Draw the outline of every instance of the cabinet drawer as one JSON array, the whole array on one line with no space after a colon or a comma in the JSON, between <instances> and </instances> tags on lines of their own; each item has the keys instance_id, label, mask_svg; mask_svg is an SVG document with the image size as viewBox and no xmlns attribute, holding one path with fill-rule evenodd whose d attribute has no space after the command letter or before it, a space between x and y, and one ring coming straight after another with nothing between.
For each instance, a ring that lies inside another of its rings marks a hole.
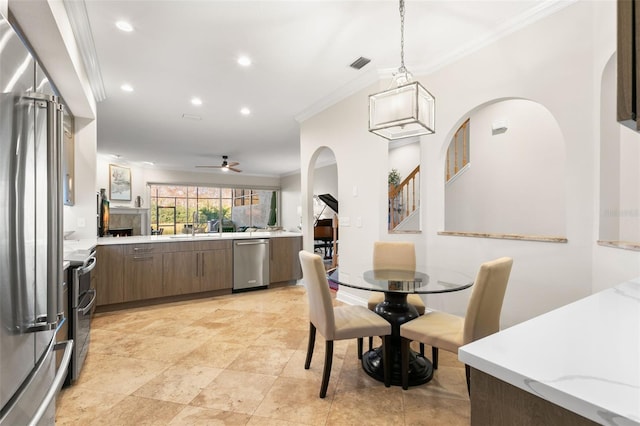
<instances>
[{"instance_id":1,"label":"cabinet drawer","mask_svg":"<svg viewBox=\"0 0 640 426\"><path fill-rule=\"evenodd\" d=\"M142 243L144 244L130 244L124 245L125 249L125 255L138 255L158 253L163 253L165 244L152 243L154 244L148 244Z\"/></svg>"},{"instance_id":2,"label":"cabinet drawer","mask_svg":"<svg viewBox=\"0 0 640 426\"><path fill-rule=\"evenodd\" d=\"M199 250L197 251L204 250L202 251L209 250L222 250L227 249L232 250L232 240L216 241L208 241L196 241L192 243L194 250Z\"/></svg>"}]
</instances>

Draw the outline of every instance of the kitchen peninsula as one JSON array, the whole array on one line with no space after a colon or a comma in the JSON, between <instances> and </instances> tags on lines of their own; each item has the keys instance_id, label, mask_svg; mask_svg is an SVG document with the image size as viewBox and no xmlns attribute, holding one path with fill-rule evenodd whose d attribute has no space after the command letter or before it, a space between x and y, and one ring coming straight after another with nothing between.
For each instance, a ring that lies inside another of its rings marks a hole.
<instances>
[{"instance_id":1,"label":"kitchen peninsula","mask_svg":"<svg viewBox=\"0 0 640 426\"><path fill-rule=\"evenodd\" d=\"M467 345L460 348L459 359L472 367L471 380L471 425L506 424L533 425L543 424L586 425L598 424L615 426L640 425L640 278L600 292Z\"/></svg>"},{"instance_id":2,"label":"kitchen peninsula","mask_svg":"<svg viewBox=\"0 0 640 426\"><path fill-rule=\"evenodd\" d=\"M95 269L98 310L106 311L141 305L232 293L233 277L233 245L236 240L269 239L269 288L293 283L302 277L297 253L302 249L302 234L277 230L275 232L244 232L189 234L123 237L109 237L65 243L65 252L86 250L96 245L97 265Z\"/></svg>"}]
</instances>

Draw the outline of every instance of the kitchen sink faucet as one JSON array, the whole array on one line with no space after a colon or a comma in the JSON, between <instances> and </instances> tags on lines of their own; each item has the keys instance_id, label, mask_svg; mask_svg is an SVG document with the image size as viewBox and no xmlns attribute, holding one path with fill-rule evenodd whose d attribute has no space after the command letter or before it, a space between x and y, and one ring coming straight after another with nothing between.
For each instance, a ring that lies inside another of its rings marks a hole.
<instances>
[{"instance_id":1,"label":"kitchen sink faucet","mask_svg":"<svg viewBox=\"0 0 640 426\"><path fill-rule=\"evenodd\" d=\"M196 224L198 220L198 214L197 210L193 212L192 219L192 234L193 238L195 236L196 228Z\"/></svg>"}]
</instances>

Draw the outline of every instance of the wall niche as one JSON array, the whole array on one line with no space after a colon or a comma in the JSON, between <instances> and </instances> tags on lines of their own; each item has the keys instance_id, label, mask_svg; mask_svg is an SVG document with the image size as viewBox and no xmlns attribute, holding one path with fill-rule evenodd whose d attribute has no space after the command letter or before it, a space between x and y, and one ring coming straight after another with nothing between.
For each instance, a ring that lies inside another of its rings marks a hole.
<instances>
[{"instance_id":1,"label":"wall niche","mask_svg":"<svg viewBox=\"0 0 640 426\"><path fill-rule=\"evenodd\" d=\"M445 177L445 231L439 234L565 242L565 148L564 139L556 120L547 108L536 102L524 99L503 99L481 105L462 117L451 131L449 156L445 156L445 176L449 158L455 143L454 136L463 123L468 129L467 162L460 172Z\"/></svg>"}]
</instances>

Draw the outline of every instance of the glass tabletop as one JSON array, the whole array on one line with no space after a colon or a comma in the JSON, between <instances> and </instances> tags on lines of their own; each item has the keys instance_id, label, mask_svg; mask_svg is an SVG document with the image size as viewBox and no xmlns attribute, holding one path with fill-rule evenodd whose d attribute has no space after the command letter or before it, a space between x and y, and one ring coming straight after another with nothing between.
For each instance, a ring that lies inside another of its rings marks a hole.
<instances>
[{"instance_id":1,"label":"glass tabletop","mask_svg":"<svg viewBox=\"0 0 640 426\"><path fill-rule=\"evenodd\" d=\"M473 284L473 278L465 274L450 270L439 268L430 268L426 271L378 270L368 270L363 273L363 280L357 283L344 283L339 280L339 267L328 275L328 279L340 285L347 287L365 290L393 293L422 294L442 293L458 291L471 287Z\"/></svg>"}]
</instances>

